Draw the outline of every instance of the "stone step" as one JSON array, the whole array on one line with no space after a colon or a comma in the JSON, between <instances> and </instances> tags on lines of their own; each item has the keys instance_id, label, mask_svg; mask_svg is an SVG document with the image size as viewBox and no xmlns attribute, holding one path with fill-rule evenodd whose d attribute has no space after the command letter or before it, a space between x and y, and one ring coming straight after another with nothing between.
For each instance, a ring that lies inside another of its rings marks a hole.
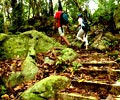
<instances>
[{"instance_id":1,"label":"stone step","mask_svg":"<svg viewBox=\"0 0 120 100\"><path fill-rule=\"evenodd\" d=\"M103 66L99 68L95 66L91 67L87 67L89 68L84 67L80 67L77 71L79 72L84 71L97 72L110 72L108 71L120 73L120 69L117 69L111 68L107 66Z\"/></svg>"},{"instance_id":2,"label":"stone step","mask_svg":"<svg viewBox=\"0 0 120 100\"><path fill-rule=\"evenodd\" d=\"M114 60L110 58L107 54L101 53L83 53L85 52L78 54L78 58L82 60L86 59L84 60L91 60L89 61L94 60L100 60L104 61L105 60L109 61L110 60Z\"/></svg>"},{"instance_id":3,"label":"stone step","mask_svg":"<svg viewBox=\"0 0 120 100\"><path fill-rule=\"evenodd\" d=\"M116 100L120 100L120 95L119 95L114 98Z\"/></svg>"},{"instance_id":4,"label":"stone step","mask_svg":"<svg viewBox=\"0 0 120 100\"><path fill-rule=\"evenodd\" d=\"M57 100L60 100L58 99L63 100L99 100L95 97L91 96L84 96L78 93L73 93L61 92L63 93L58 93L57 96Z\"/></svg>"},{"instance_id":5,"label":"stone step","mask_svg":"<svg viewBox=\"0 0 120 100\"><path fill-rule=\"evenodd\" d=\"M119 78L120 76L111 75L107 74L97 74L93 73L93 75L88 74L90 75L86 74L79 74L82 75L78 77L74 77L75 81L77 78L78 81L85 80L87 80L84 82L89 81L87 82L91 81L96 83L96 82L100 83L98 82L103 83L105 83L110 84L108 83L112 84L116 82L118 79L119 81ZM97 76L96 77L96 75L97 75Z\"/></svg>"},{"instance_id":6,"label":"stone step","mask_svg":"<svg viewBox=\"0 0 120 100\"><path fill-rule=\"evenodd\" d=\"M102 85L109 86L120 87L120 83L118 82L113 82L115 83L111 82L111 83L108 81L103 80L101 81L99 80L95 81L91 80L93 81L89 80L82 79L78 80L77 81L75 80L72 81L72 84L79 84L77 85L84 84L88 85L86 84L90 85L88 84L96 85Z\"/></svg>"},{"instance_id":7,"label":"stone step","mask_svg":"<svg viewBox=\"0 0 120 100\"><path fill-rule=\"evenodd\" d=\"M116 96L112 96L112 97L113 98L109 99L107 97L109 96L109 94L105 99L103 99L99 98L95 96L86 96L88 95L84 96L82 94L78 93L71 93L65 92L61 92L57 94L57 100L106 100L106 99L107 98L107 100L116 100L120 100L120 95Z\"/></svg>"},{"instance_id":8,"label":"stone step","mask_svg":"<svg viewBox=\"0 0 120 100\"><path fill-rule=\"evenodd\" d=\"M108 76L110 78L110 75L111 77L116 77L117 79L120 78L120 69L112 69L112 68L97 68L97 67L93 67L93 68L85 68L85 67L81 67L81 68L79 68L78 70L74 72L75 75L81 77L85 76L85 75L90 75L91 77L94 77L94 78L98 76L98 77L100 77L100 79L103 78L102 75L106 77ZM100 76L101 76L101 77Z\"/></svg>"},{"instance_id":9,"label":"stone step","mask_svg":"<svg viewBox=\"0 0 120 100\"><path fill-rule=\"evenodd\" d=\"M88 61L84 62L86 61L81 62L83 61L79 62L83 65L80 67L79 67L78 71L84 71L82 70L91 71L105 71L103 72L109 71L116 72L120 72L120 68L118 63L114 61L99 61L93 60L92 61Z\"/></svg>"},{"instance_id":10,"label":"stone step","mask_svg":"<svg viewBox=\"0 0 120 100\"><path fill-rule=\"evenodd\" d=\"M72 84L74 83L74 82L78 84L84 83L85 84L91 84L96 85L94 84L99 85L104 85L109 86L120 87L120 82L116 82L112 84L110 83L99 81L92 81L82 80L74 81L73 79Z\"/></svg>"},{"instance_id":11,"label":"stone step","mask_svg":"<svg viewBox=\"0 0 120 100\"><path fill-rule=\"evenodd\" d=\"M98 81L92 81L82 80L74 81L74 79L71 83L73 87L75 87L81 89L85 89L87 91L92 91L97 92L98 91L102 93L102 90L104 90L108 93L111 93L116 95L120 94L120 82L110 83Z\"/></svg>"},{"instance_id":12,"label":"stone step","mask_svg":"<svg viewBox=\"0 0 120 100\"><path fill-rule=\"evenodd\" d=\"M83 65L108 65L117 64L117 62L113 61L99 61L93 60L91 61L86 61L86 62L84 61L82 62L83 61L79 62Z\"/></svg>"},{"instance_id":13,"label":"stone step","mask_svg":"<svg viewBox=\"0 0 120 100\"><path fill-rule=\"evenodd\" d=\"M95 81L93 82L98 81L96 82L100 81L99 82L113 83L118 80L120 79L120 69L114 70L116 69L104 69L92 68L88 68L82 67L80 68L76 71L74 73L74 79L80 80L83 79L88 81L92 80L92 82Z\"/></svg>"}]
</instances>

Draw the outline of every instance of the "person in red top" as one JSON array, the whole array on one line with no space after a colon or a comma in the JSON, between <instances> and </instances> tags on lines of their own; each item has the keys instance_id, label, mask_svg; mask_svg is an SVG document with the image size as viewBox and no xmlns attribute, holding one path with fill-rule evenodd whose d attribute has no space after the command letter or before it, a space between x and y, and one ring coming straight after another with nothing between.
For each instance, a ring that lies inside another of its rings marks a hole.
<instances>
[{"instance_id":1,"label":"person in red top","mask_svg":"<svg viewBox=\"0 0 120 100\"><path fill-rule=\"evenodd\" d=\"M63 40L68 46L70 46L70 44L66 37L64 36L65 34L64 33L65 33L65 30L64 30L64 25L61 25L61 23L60 23L60 17L62 13L62 7L58 7L58 11L55 13L54 18L56 19L54 20L54 26L53 27L54 30L56 26L57 26L58 29L58 33L59 33L61 40ZM57 25L56 25L57 24Z\"/></svg>"}]
</instances>

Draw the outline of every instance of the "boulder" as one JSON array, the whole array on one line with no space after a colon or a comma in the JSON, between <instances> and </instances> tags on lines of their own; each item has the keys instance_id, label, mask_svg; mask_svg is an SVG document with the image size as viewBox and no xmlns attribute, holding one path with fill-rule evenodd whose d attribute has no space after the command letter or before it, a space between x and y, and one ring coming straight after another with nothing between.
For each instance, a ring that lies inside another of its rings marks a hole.
<instances>
[{"instance_id":1,"label":"boulder","mask_svg":"<svg viewBox=\"0 0 120 100\"><path fill-rule=\"evenodd\" d=\"M70 83L69 79L67 77L63 76L50 76L46 78L45 78L40 81L36 83L31 87L26 90L26 91L21 94L19 99L22 100L49 100L51 98L55 98L55 97L57 93L58 92L63 89L67 87Z\"/></svg>"}]
</instances>

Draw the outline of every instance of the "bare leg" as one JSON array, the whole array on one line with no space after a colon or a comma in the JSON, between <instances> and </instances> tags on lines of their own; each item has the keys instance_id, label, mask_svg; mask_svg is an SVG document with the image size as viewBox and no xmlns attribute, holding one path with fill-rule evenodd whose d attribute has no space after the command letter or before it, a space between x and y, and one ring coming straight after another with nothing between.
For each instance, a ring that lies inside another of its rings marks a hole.
<instances>
[{"instance_id":1,"label":"bare leg","mask_svg":"<svg viewBox=\"0 0 120 100\"><path fill-rule=\"evenodd\" d=\"M65 36L61 36L61 37L69 47L70 44L68 40Z\"/></svg>"},{"instance_id":2,"label":"bare leg","mask_svg":"<svg viewBox=\"0 0 120 100\"><path fill-rule=\"evenodd\" d=\"M60 35L61 41L63 40L68 46L70 45L69 41L67 39L64 35L64 26L63 28L60 27L59 26L58 31Z\"/></svg>"},{"instance_id":3,"label":"bare leg","mask_svg":"<svg viewBox=\"0 0 120 100\"><path fill-rule=\"evenodd\" d=\"M86 45L86 51L88 49L88 45Z\"/></svg>"},{"instance_id":4,"label":"bare leg","mask_svg":"<svg viewBox=\"0 0 120 100\"><path fill-rule=\"evenodd\" d=\"M88 38L87 34L84 34L83 37L84 42L85 40L86 51L88 48L88 40L87 36Z\"/></svg>"}]
</instances>

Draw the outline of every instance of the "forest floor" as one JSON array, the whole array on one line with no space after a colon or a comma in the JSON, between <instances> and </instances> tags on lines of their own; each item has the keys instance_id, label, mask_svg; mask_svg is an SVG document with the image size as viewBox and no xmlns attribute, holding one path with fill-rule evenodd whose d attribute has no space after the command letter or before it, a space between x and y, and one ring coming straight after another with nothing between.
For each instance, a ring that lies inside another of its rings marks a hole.
<instances>
[{"instance_id":1,"label":"forest floor","mask_svg":"<svg viewBox=\"0 0 120 100\"><path fill-rule=\"evenodd\" d=\"M54 74L55 75L60 75L67 76L71 81L71 85L62 91L62 92L66 93L75 93L80 94L85 97L88 96L92 96L96 98L97 98L97 100L105 99L105 98L109 97L111 98L107 100L112 100L112 98L116 98L120 93L120 82L119 84L120 76L120 66L118 62L117 63L113 55L112 56L107 54L104 52L100 52L96 50L86 50L83 48L79 49L74 47L72 47L78 54L76 60L79 64L75 66L74 67L69 64L71 62L65 62L67 63L67 67L65 63L57 66L56 65L55 63L50 65L51 64L45 64L45 59L44 59L46 56L53 59L54 60L58 59L52 55L54 55L54 51L53 53L52 50L46 53L38 53L36 59L39 70L37 74L33 80L22 83L17 86L13 88L8 88L10 89L5 90L5 95L1 96L4 98L11 100L18 100L16 99L20 96L18 95L27 89L27 88L31 86L35 83L44 78ZM0 74L1 77L7 77L11 74L9 73L13 70L9 67L12 65L16 66L14 69L14 71L20 71L23 60L17 58L13 60L6 60L0 61L0 68L3 70L0 70L1 71ZM120 54L116 55L120 58Z\"/></svg>"},{"instance_id":2,"label":"forest floor","mask_svg":"<svg viewBox=\"0 0 120 100\"><path fill-rule=\"evenodd\" d=\"M60 65L56 67L56 65L55 64L49 65L44 64L44 58L45 56L50 57L54 54L50 52L46 53L41 53L37 54L37 65L39 69L38 73L33 80L23 83L13 88L9 89L7 89L7 91L5 95L2 95L6 98L10 98L10 100L16 100L20 93L27 89L27 88L31 86L36 82L48 76L53 74L66 76L70 78L71 80L71 86L68 87L64 90L61 92L74 93L78 93L83 95L84 96L93 96L100 100L101 98L104 99L110 94L112 94L113 95L109 98L117 97L115 96L118 95L119 92L115 85L115 88L113 88L115 83L118 82L120 75L120 69L119 64L115 62L114 58L110 57L104 53L100 52L81 49L82 50L77 50L78 55L79 55L76 59L81 65L74 67L74 70L72 66L68 64L68 65L65 69L63 66L65 65ZM8 60L0 61L0 68L2 68L2 72L0 72L1 76L8 77L11 71L10 65L14 65L16 66L14 70L18 71L22 69L21 68L22 60L18 59L13 59L15 60ZM54 60L57 58L53 58Z\"/></svg>"}]
</instances>

